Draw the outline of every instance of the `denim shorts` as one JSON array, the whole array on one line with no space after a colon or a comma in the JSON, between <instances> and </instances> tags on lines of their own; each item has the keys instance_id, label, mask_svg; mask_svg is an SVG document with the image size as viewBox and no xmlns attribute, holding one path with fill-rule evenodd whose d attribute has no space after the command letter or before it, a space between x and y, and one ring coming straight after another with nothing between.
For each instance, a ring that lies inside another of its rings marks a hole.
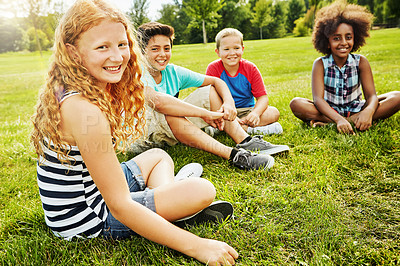
<instances>
[{"instance_id":1,"label":"denim shorts","mask_svg":"<svg viewBox=\"0 0 400 266\"><path fill-rule=\"evenodd\" d=\"M129 188L132 199L153 211L156 212L155 204L154 199L154 190L147 188L140 169L136 163L132 160L125 162L121 163L121 166L125 175ZM129 237L133 235L137 235L136 233L113 217L110 211L108 209L108 215L104 224L102 234L105 238L109 238L120 239Z\"/></svg>"}]
</instances>

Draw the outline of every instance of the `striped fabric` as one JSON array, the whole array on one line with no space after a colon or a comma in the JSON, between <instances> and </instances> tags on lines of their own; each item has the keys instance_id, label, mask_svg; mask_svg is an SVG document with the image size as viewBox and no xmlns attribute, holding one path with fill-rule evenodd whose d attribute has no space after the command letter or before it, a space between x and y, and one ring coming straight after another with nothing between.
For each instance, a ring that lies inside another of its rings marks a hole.
<instances>
[{"instance_id":1,"label":"striped fabric","mask_svg":"<svg viewBox=\"0 0 400 266\"><path fill-rule=\"evenodd\" d=\"M324 67L324 83L325 87L324 98L333 109L343 116L348 117L352 113L360 112L363 105L359 74L359 69L360 55L354 54L349 54L345 65L341 68L338 67L333 59L332 55L321 57Z\"/></svg>"},{"instance_id":2,"label":"striped fabric","mask_svg":"<svg viewBox=\"0 0 400 266\"><path fill-rule=\"evenodd\" d=\"M77 146L71 146L70 157L70 164L62 164L57 158L57 154L49 149L47 142L43 142L44 157L40 157L37 166L37 178L42 205L44 211L46 223L56 236L64 238L68 240L74 237L87 237L89 238L98 236L102 230L104 222L108 214L105 203L101 195L93 181L83 161Z\"/></svg>"}]
</instances>

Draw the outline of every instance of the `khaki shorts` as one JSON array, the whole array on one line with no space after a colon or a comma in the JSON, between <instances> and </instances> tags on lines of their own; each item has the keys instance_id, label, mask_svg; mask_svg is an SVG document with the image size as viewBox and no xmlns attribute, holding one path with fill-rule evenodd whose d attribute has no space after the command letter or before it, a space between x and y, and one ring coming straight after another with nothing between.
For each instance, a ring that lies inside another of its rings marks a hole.
<instances>
[{"instance_id":1,"label":"khaki shorts","mask_svg":"<svg viewBox=\"0 0 400 266\"><path fill-rule=\"evenodd\" d=\"M141 152L147 149L155 147L161 147L167 144L171 146L177 144L179 141L175 137L169 126L164 114L157 112L152 108L146 105L146 138L137 140L131 149L135 152ZM209 86L201 87L197 89L183 100L183 101L191 104L205 109L210 110L210 102L209 98L210 88L210 84ZM196 117L188 117L187 119L200 128L202 128L208 125L203 119Z\"/></svg>"},{"instance_id":2,"label":"khaki shorts","mask_svg":"<svg viewBox=\"0 0 400 266\"><path fill-rule=\"evenodd\" d=\"M235 109L237 110L237 117L241 118L246 116L255 108L253 107L246 107L244 108L239 108Z\"/></svg>"}]
</instances>

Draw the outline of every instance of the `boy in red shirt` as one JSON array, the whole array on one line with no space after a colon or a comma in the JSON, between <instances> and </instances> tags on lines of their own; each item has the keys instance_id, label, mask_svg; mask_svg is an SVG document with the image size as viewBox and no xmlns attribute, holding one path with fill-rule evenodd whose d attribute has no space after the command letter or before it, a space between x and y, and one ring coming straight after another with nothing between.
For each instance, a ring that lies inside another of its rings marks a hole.
<instances>
[{"instance_id":1,"label":"boy in red shirt","mask_svg":"<svg viewBox=\"0 0 400 266\"><path fill-rule=\"evenodd\" d=\"M237 109L237 115L242 126L249 134L278 134L282 133L282 126L277 122L280 114L277 108L268 105L269 101L263 80L260 72L255 64L242 58L244 49L243 42L243 36L241 32L232 28L225 28L218 33L216 37L216 47L215 51L220 58L210 63L207 68L206 75L214 76L224 80L230 90Z\"/></svg>"}]
</instances>

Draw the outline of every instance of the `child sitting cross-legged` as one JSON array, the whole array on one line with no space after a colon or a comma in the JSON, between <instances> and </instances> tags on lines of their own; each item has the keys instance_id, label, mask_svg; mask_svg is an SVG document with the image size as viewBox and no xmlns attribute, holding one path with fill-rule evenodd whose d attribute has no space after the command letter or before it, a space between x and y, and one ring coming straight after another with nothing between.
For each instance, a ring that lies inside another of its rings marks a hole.
<instances>
[{"instance_id":1,"label":"child sitting cross-legged","mask_svg":"<svg viewBox=\"0 0 400 266\"><path fill-rule=\"evenodd\" d=\"M225 28L216 35L216 47L215 51L220 58L210 63L207 68L206 75L214 76L224 80L228 86L234 100L237 111L238 121L249 134L279 134L283 132L282 126L277 122L279 118L280 114L277 108L269 105L269 101L262 76L256 65L249 61L242 58L244 50L242 33L236 29L230 28Z\"/></svg>"},{"instance_id":2,"label":"child sitting cross-legged","mask_svg":"<svg viewBox=\"0 0 400 266\"><path fill-rule=\"evenodd\" d=\"M338 131L342 133L354 134L353 124L356 129L363 131L371 127L372 121L389 117L396 113L400 108L400 91L393 91L377 96L370 65L366 57L353 53L365 44L365 38L369 36L369 31L373 17L365 8L354 4L338 1L320 10L317 15L312 38L315 49L326 55L314 61L312 72L312 87L313 101L303 98L294 98L289 105L294 115L314 127L325 125L329 123L335 123ZM365 100L361 99L363 93Z\"/></svg>"}]
</instances>

